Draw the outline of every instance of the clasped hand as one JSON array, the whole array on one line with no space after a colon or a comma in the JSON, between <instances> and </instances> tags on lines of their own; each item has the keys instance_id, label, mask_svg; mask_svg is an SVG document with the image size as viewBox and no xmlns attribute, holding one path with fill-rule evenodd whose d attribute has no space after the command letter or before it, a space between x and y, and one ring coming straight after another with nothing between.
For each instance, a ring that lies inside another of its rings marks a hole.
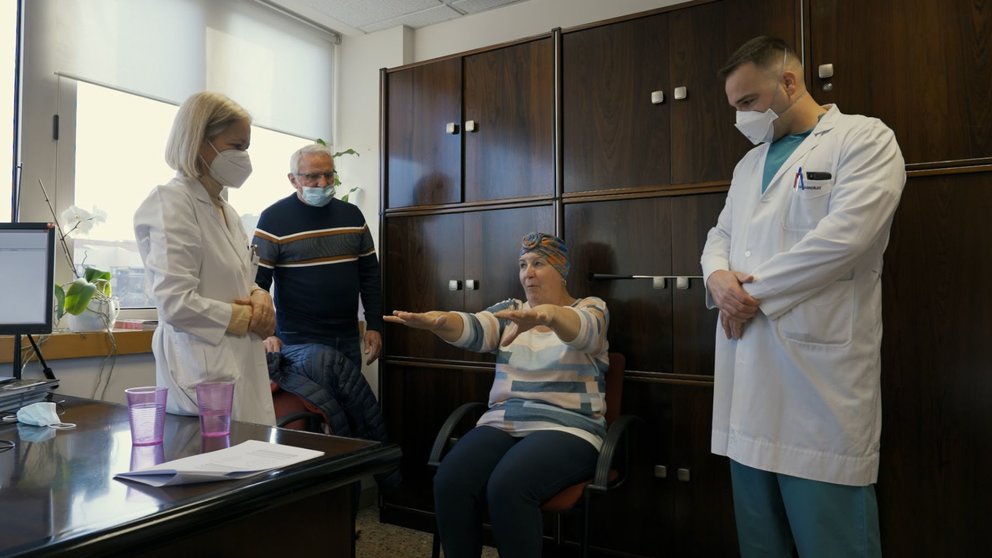
<instances>
[{"instance_id":1,"label":"clasped hand","mask_svg":"<svg viewBox=\"0 0 992 558\"><path fill-rule=\"evenodd\" d=\"M263 289L259 288L253 291L248 299L238 299L234 301L237 304L247 305L251 307L251 319L249 323L248 330L256 334L264 340L273 334L275 330L275 317L274 308L271 297L268 292Z\"/></svg>"},{"instance_id":2,"label":"clasped hand","mask_svg":"<svg viewBox=\"0 0 992 558\"><path fill-rule=\"evenodd\" d=\"M746 324L755 316L759 309L760 301L753 297L743 289L742 284L753 282L753 276L740 272L735 272L724 270L713 271L707 280L707 288L720 312L720 322L725 334L728 339L740 339L743 334Z\"/></svg>"}]
</instances>

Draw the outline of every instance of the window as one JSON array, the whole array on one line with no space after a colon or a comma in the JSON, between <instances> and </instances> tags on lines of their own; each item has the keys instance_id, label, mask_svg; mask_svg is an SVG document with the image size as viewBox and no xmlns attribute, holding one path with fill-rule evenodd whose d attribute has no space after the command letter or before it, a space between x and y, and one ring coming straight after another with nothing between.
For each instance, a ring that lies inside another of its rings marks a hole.
<instances>
[{"instance_id":1,"label":"window","mask_svg":"<svg viewBox=\"0 0 992 558\"><path fill-rule=\"evenodd\" d=\"M106 222L97 224L88 234L74 238L74 261L77 266L91 265L111 271L113 290L124 308L137 308L154 306L144 289L144 271L133 235L133 214L153 186L165 183L176 174L164 161L165 146L177 107L171 104L84 82L76 82L74 205L87 210L96 208L106 213ZM290 154L312 140L253 126L250 149L253 173L241 189L229 191L230 202L240 213L247 233L251 235L261 210L291 192L287 178Z\"/></svg>"},{"instance_id":2,"label":"window","mask_svg":"<svg viewBox=\"0 0 992 558\"><path fill-rule=\"evenodd\" d=\"M15 90L17 15L17 0L0 0L0 89L2 102L0 102L0 169L4 172L0 176L0 222L9 222L11 218L12 172L14 167L13 156L13 149L15 133L14 127L15 103L13 102Z\"/></svg>"}]
</instances>

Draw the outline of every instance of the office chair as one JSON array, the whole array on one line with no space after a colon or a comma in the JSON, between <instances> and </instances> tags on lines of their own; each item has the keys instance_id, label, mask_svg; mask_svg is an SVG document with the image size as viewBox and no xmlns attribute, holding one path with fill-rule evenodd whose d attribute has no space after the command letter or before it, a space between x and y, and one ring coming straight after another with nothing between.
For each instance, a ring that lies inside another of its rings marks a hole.
<instances>
[{"instance_id":1,"label":"office chair","mask_svg":"<svg viewBox=\"0 0 992 558\"><path fill-rule=\"evenodd\" d=\"M608 431L600 452L593 478L566 488L542 504L542 511L555 514L554 533L555 544L560 553L562 542L562 515L581 506L582 518L580 548L583 558L588 555L588 541L590 497L594 494L603 494L619 486L625 481L630 454L629 434L631 424L641 419L631 415L620 416L625 359L621 353L609 353L609 369L606 375L605 395L607 407L606 416ZM451 413L437 434L428 461L428 466L436 472L442 458L458 439L454 434L455 429L466 420L470 413L480 415L488 408L484 402L465 403ZM440 554L440 538L435 524L432 546L432 558L438 558ZM620 468L614 467L614 459L621 457Z\"/></svg>"},{"instance_id":2,"label":"office chair","mask_svg":"<svg viewBox=\"0 0 992 558\"><path fill-rule=\"evenodd\" d=\"M276 426L290 429L327 434L331 434L327 418L319 408L305 399L293 393L282 390L276 382L270 382L270 386L276 418Z\"/></svg>"}]
</instances>

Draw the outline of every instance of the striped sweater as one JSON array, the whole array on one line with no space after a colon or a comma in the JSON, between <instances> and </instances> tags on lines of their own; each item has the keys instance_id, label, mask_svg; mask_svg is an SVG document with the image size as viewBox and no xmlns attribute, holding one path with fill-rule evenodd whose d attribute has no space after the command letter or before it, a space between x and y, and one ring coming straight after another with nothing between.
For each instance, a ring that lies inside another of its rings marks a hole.
<instances>
[{"instance_id":1,"label":"striped sweater","mask_svg":"<svg viewBox=\"0 0 992 558\"><path fill-rule=\"evenodd\" d=\"M253 240L260 260L255 282L266 290L275 282L274 296L277 318L277 334L285 344L330 343L337 337L357 336L358 304L360 294L369 330L382 331L382 311L380 269L369 229L360 210L354 205L335 199L324 207L305 205L294 193L262 211Z\"/></svg>"},{"instance_id":2,"label":"striped sweater","mask_svg":"<svg viewBox=\"0 0 992 558\"><path fill-rule=\"evenodd\" d=\"M477 424L501 429L515 436L524 436L534 431L551 430L567 432L583 439L599 449L605 436L605 374L609 366L607 332L609 316L605 302L598 298L591 297L577 300L568 308L579 315L581 324L579 333L573 342L565 343L553 332L537 332L532 329L520 335L507 347L499 346L505 330L512 322L498 319L493 314L501 310L530 308L528 304L515 299L506 300L476 314L460 313L465 325L461 337L451 344L477 352L498 352L494 382L489 395L489 409L480 419Z\"/></svg>"}]
</instances>

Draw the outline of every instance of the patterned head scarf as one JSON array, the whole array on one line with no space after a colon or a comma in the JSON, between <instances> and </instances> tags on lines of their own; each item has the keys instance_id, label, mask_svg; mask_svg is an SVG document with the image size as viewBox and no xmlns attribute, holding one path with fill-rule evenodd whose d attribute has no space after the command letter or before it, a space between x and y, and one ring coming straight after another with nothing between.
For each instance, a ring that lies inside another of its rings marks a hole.
<instances>
[{"instance_id":1,"label":"patterned head scarf","mask_svg":"<svg viewBox=\"0 0 992 558\"><path fill-rule=\"evenodd\" d=\"M520 252L520 257L529 252L536 252L539 254L564 277L567 277L570 267L567 245L561 239L553 235L539 232L533 232L523 236Z\"/></svg>"}]
</instances>

